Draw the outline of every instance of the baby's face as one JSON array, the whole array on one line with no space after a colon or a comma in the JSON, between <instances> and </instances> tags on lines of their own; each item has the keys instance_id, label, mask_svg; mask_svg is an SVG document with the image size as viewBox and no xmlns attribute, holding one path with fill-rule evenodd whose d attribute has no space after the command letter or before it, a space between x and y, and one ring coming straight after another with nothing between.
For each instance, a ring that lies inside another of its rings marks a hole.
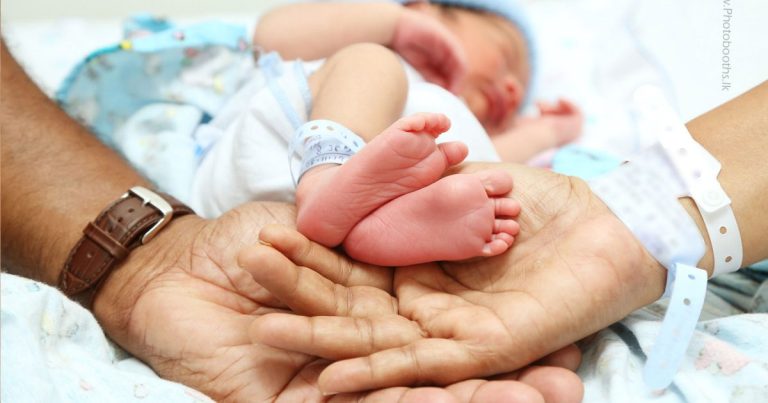
<instances>
[{"instance_id":1,"label":"baby's face","mask_svg":"<svg viewBox=\"0 0 768 403\"><path fill-rule=\"evenodd\" d=\"M458 95L463 97L469 108L490 134L500 133L511 126L518 109L524 98L524 93L530 75L526 45L523 35L511 22L497 15L456 8L452 8L448 15L444 15L445 23L458 38L466 53L468 60L468 68L466 80Z\"/></svg>"}]
</instances>

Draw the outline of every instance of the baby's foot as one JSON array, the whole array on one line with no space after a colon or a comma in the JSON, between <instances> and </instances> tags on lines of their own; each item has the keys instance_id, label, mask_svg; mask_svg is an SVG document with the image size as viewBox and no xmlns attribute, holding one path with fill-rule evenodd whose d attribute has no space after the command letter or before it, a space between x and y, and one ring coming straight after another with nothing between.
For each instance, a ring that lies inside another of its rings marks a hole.
<instances>
[{"instance_id":1,"label":"baby's foot","mask_svg":"<svg viewBox=\"0 0 768 403\"><path fill-rule=\"evenodd\" d=\"M318 166L303 176L296 192L298 210L297 228L312 240L327 246L336 246L342 242L353 226L373 211L391 200L429 185L438 180L448 167L458 164L467 156L467 147L462 143L454 142L437 145L434 139L450 127L450 121L443 114L423 113L401 119L385 130L342 166Z\"/></svg>"},{"instance_id":2,"label":"baby's foot","mask_svg":"<svg viewBox=\"0 0 768 403\"><path fill-rule=\"evenodd\" d=\"M512 189L512 179L506 172L498 170L448 176L424 188L402 196L386 204L368 216L355 226L344 241L344 247L349 256L360 261L387 266L402 266L441 260L460 260L480 256L494 256L505 252L512 244L519 231L519 224L511 218L519 214L520 206L518 202L502 196Z\"/></svg>"}]
</instances>

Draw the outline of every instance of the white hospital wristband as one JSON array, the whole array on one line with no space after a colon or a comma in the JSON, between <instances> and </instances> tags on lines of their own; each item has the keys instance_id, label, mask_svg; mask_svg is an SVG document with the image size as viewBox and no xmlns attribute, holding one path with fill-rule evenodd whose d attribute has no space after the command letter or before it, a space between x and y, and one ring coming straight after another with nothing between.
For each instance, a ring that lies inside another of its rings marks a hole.
<instances>
[{"instance_id":1,"label":"white hospital wristband","mask_svg":"<svg viewBox=\"0 0 768 403\"><path fill-rule=\"evenodd\" d=\"M316 166L326 164L343 164L365 145L365 141L343 125L329 120L311 120L298 128L289 150L289 162L296 152L302 157L302 161L298 176L294 174L295 169L291 165L291 175L295 185L308 170Z\"/></svg>"},{"instance_id":2,"label":"white hospital wristband","mask_svg":"<svg viewBox=\"0 0 768 403\"><path fill-rule=\"evenodd\" d=\"M673 109L667 102L661 91L654 87L646 86L637 90L633 98L639 115L637 120L643 125L642 130L658 134L659 140L688 190L687 194L694 200L705 224L712 248L714 267L713 276L738 270L742 265L743 249L739 228L731 206L731 201L717 179L722 165L711 154L692 138L684 125L677 117Z\"/></svg>"},{"instance_id":3,"label":"white hospital wristband","mask_svg":"<svg viewBox=\"0 0 768 403\"><path fill-rule=\"evenodd\" d=\"M689 196L693 198L705 223L713 250L715 274L737 270L741 266L743 252L739 229L730 205L730 200L717 180L722 165L692 138L660 91L652 86L636 90L634 102L640 131L658 135L659 142L613 172L590 182L593 190L630 229L651 254L669 271L664 297L671 297L661 328L644 368L644 378L647 385L654 389L662 389L670 384L685 353L702 308L706 291L707 273L694 267L704 254L705 245L697 226L677 201L678 197Z\"/></svg>"},{"instance_id":4,"label":"white hospital wristband","mask_svg":"<svg viewBox=\"0 0 768 403\"><path fill-rule=\"evenodd\" d=\"M678 201L678 197L686 194L685 185L675 172L674 167L661 146L657 144L634 156L631 161L604 175L589 181L591 189L627 226L654 258L670 271L664 297L669 296L671 292L670 286L675 276L674 269L676 263L682 263L694 267L704 254L706 246L698 228L691 217Z\"/></svg>"},{"instance_id":5,"label":"white hospital wristband","mask_svg":"<svg viewBox=\"0 0 768 403\"><path fill-rule=\"evenodd\" d=\"M685 193L685 187L661 146L657 144L608 174L590 181L590 186L595 194L621 219L655 259L668 269L667 282L664 297L672 297L654 345L649 353L643 372L646 385L655 390L666 388L672 381L680 363L683 359L703 306L707 280L707 272L694 267L705 253L705 243L694 221L678 201L678 197Z\"/></svg>"}]
</instances>

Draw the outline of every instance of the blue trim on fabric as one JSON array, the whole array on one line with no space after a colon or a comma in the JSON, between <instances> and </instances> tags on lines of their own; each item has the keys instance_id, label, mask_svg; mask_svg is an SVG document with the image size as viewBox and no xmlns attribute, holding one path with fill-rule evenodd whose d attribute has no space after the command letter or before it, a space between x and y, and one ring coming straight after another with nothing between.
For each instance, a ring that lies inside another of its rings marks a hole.
<instances>
[{"instance_id":1,"label":"blue trim on fabric","mask_svg":"<svg viewBox=\"0 0 768 403\"><path fill-rule=\"evenodd\" d=\"M139 13L131 16L123 23L123 37L128 38L137 32L141 31L155 33L174 28L175 25L165 18L164 17L160 17L150 13Z\"/></svg>"},{"instance_id":2,"label":"blue trim on fabric","mask_svg":"<svg viewBox=\"0 0 768 403\"><path fill-rule=\"evenodd\" d=\"M301 60L297 60L293 66L295 74L297 79L297 83L305 104L305 111L306 117L310 115L312 108L312 95L304 68L304 66Z\"/></svg>"},{"instance_id":3,"label":"blue trim on fabric","mask_svg":"<svg viewBox=\"0 0 768 403\"><path fill-rule=\"evenodd\" d=\"M765 260L754 264L750 266L749 267L755 270L764 271L768 272L768 260Z\"/></svg>"},{"instance_id":4,"label":"blue trim on fabric","mask_svg":"<svg viewBox=\"0 0 768 403\"><path fill-rule=\"evenodd\" d=\"M198 158L198 161L202 160L202 158L207 152L207 150L202 148L199 144L195 144L195 157Z\"/></svg>"},{"instance_id":5,"label":"blue trim on fabric","mask_svg":"<svg viewBox=\"0 0 768 403\"><path fill-rule=\"evenodd\" d=\"M225 46L230 48L237 49L240 42L247 37L244 27L212 21L210 22L204 22L182 29L169 29L150 36L142 37L131 40L132 44L132 50L138 52L152 52L165 49L182 47Z\"/></svg>"},{"instance_id":6,"label":"blue trim on fabric","mask_svg":"<svg viewBox=\"0 0 768 403\"><path fill-rule=\"evenodd\" d=\"M258 63L265 76L268 87L273 96L278 103L283 112L295 130L299 128L303 122L299 115L291 104L290 99L280 84L279 80L283 73L282 68L282 60L276 52L270 52L260 57Z\"/></svg>"},{"instance_id":7,"label":"blue trim on fabric","mask_svg":"<svg viewBox=\"0 0 768 403\"><path fill-rule=\"evenodd\" d=\"M97 57L123 51L145 53L151 53L169 49L211 46L221 45L234 49L238 49L241 43L247 37L245 27L232 25L213 21L200 23L183 29L174 29L172 24L170 29L148 36L126 41L132 46L128 49L122 47L123 42L99 49L86 56L84 60L77 64L65 78L55 96L58 103L64 102L74 82L80 75L87 64Z\"/></svg>"},{"instance_id":8,"label":"blue trim on fabric","mask_svg":"<svg viewBox=\"0 0 768 403\"><path fill-rule=\"evenodd\" d=\"M611 154L597 150L571 144L563 147L556 152L552 160L552 171L571 176L576 176L587 181L618 168L623 162L623 160Z\"/></svg>"},{"instance_id":9,"label":"blue trim on fabric","mask_svg":"<svg viewBox=\"0 0 768 403\"><path fill-rule=\"evenodd\" d=\"M81 62L77 64L65 78L62 83L59 89L54 95L54 99L60 104L64 102L75 80L79 77L86 65L90 63L92 60L101 56L117 52L122 50L120 45L111 45L97 50L91 53L87 56Z\"/></svg>"}]
</instances>

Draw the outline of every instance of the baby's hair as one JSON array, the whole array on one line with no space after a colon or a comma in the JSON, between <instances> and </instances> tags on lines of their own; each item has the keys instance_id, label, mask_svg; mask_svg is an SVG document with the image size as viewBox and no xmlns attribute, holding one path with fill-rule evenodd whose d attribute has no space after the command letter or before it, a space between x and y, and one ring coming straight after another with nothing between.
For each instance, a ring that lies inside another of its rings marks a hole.
<instances>
[{"instance_id":1,"label":"baby's hair","mask_svg":"<svg viewBox=\"0 0 768 403\"><path fill-rule=\"evenodd\" d=\"M465 8L455 5L447 4L433 3L434 6L437 7L443 16L455 21L456 17L455 10L459 8Z\"/></svg>"}]
</instances>

